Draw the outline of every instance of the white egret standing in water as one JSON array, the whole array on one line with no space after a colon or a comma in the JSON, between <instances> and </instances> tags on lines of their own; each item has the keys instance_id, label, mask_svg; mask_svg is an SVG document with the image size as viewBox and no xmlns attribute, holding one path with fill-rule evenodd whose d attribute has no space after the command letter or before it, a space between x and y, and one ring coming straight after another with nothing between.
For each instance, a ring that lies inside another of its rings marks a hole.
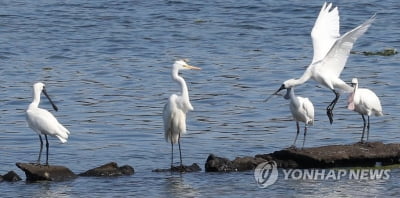
<instances>
[{"instance_id":1,"label":"white egret standing in water","mask_svg":"<svg viewBox=\"0 0 400 198\"><path fill-rule=\"evenodd\" d=\"M352 84L354 88L354 90L351 94L348 100L348 109L357 112L362 115L363 121L363 131L361 139L361 142L363 142L366 127L367 129L367 142L369 137L370 121L370 116L372 115L379 116L383 116L382 107L379 99L374 92L369 89L363 88L359 88L358 85L358 81L357 77L352 79ZM364 115L367 115L368 120L366 124L366 121Z\"/></svg>"},{"instance_id":2,"label":"white egret standing in water","mask_svg":"<svg viewBox=\"0 0 400 198\"><path fill-rule=\"evenodd\" d=\"M40 98L42 92L48 99L52 105L55 111L59 110L50 98L46 91L44 84L40 82L33 84L33 100L26 111L26 119L30 128L36 132L39 136L40 142L40 150L37 162L38 166L40 164L40 160L43 147L43 141L41 135L44 135L46 140L46 165L48 165L49 145L47 135L54 137L56 137L63 143L67 142L68 136L70 133L64 126L60 124L56 118L48 111L44 109L39 108Z\"/></svg>"},{"instance_id":3,"label":"white egret standing in water","mask_svg":"<svg viewBox=\"0 0 400 198\"><path fill-rule=\"evenodd\" d=\"M297 79L291 79L284 81L280 88L275 93L270 96L267 100L280 91L284 89L290 88L304 83L311 78L318 82L320 84L330 89L335 94L335 98L327 107L327 113L330 123L333 124L333 115L332 111L340 96L339 91L352 92L352 87L346 84L340 77L340 75L345 66L347 60L354 43L359 37L365 33L375 18L375 14L373 16L362 24L341 36L339 33L339 15L337 7L332 8L332 4L325 2L322 7L311 33L314 52L313 58L311 63L301 77Z\"/></svg>"},{"instance_id":4,"label":"white egret standing in water","mask_svg":"<svg viewBox=\"0 0 400 198\"><path fill-rule=\"evenodd\" d=\"M287 91L286 95L284 97L285 99L290 100L290 109L293 117L296 122L297 129L297 133L294 141L293 146L295 146L299 133L300 129L299 122L301 122L305 123L304 132L303 146L301 147L304 147L305 139L306 141L307 126L312 125L313 125L314 121L314 107L311 101L307 98L296 96L294 92L294 88L288 88Z\"/></svg>"},{"instance_id":5,"label":"white egret standing in water","mask_svg":"<svg viewBox=\"0 0 400 198\"><path fill-rule=\"evenodd\" d=\"M193 107L190 102L188 89L185 80L179 74L179 70L200 70L201 68L189 65L186 61L182 60L178 60L173 64L172 73L172 79L176 81L180 85L181 89L181 94L172 94L169 99L163 110L163 118L164 124L165 140L171 143L171 167L173 167L173 144L178 143L179 147L180 159L180 165L183 166L182 161L182 156L181 152L180 139L182 135L186 133L186 113L193 110Z\"/></svg>"}]
</instances>

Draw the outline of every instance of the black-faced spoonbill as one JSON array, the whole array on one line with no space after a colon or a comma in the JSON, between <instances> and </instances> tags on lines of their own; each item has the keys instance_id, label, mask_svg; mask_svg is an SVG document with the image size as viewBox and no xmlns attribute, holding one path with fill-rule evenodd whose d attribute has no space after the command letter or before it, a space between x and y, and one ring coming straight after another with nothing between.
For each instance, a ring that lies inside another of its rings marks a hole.
<instances>
[{"instance_id":1,"label":"black-faced spoonbill","mask_svg":"<svg viewBox=\"0 0 400 198\"><path fill-rule=\"evenodd\" d=\"M42 92L48 99L56 112L58 109L48 95L45 88L44 84L40 82L33 84L33 100L26 111L26 119L30 128L36 132L39 136L40 142L40 150L37 162L38 166L40 164L40 160L43 147L43 141L41 135L44 135L46 140L46 165L48 165L49 145L47 135L54 137L56 137L63 143L67 142L68 136L70 133L64 126L60 124L56 118L48 111L44 109L39 108L40 98Z\"/></svg>"},{"instance_id":2,"label":"black-faced spoonbill","mask_svg":"<svg viewBox=\"0 0 400 198\"><path fill-rule=\"evenodd\" d=\"M351 94L348 100L348 109L357 112L362 115L363 121L363 131L361 139L361 142L363 142L366 127L367 129L367 142L369 137L370 121L370 116L372 115L379 116L383 116L382 107L379 99L375 93L369 89L363 88L359 88L358 85L358 81L357 77L352 79L352 84L354 88L354 90ZM367 115L368 120L366 124L365 115Z\"/></svg>"},{"instance_id":3,"label":"black-faced spoonbill","mask_svg":"<svg viewBox=\"0 0 400 198\"><path fill-rule=\"evenodd\" d=\"M181 94L172 94L169 99L163 110L163 119L164 125L165 139L167 142L171 142L171 167L173 167L173 144L178 143L179 147L180 159L180 165L183 166L182 162L182 158L180 142L181 135L186 134L186 113L193 110L193 107L190 102L188 89L185 80L179 74L179 70L200 70L201 68L189 65L183 60L178 60L173 64L172 71L172 79L176 81L180 85L181 89Z\"/></svg>"},{"instance_id":4,"label":"black-faced spoonbill","mask_svg":"<svg viewBox=\"0 0 400 198\"><path fill-rule=\"evenodd\" d=\"M296 79L291 79L284 81L280 88L275 93L270 96L267 100L280 91L289 88L305 83L308 79L312 78L320 84L330 89L335 94L335 98L327 107L327 113L330 123L333 124L333 115L332 111L340 96L340 91L351 92L353 88L347 84L339 77L345 65L353 45L358 38L365 33L375 18L375 14L373 16L362 24L341 36L339 33L339 15L337 7L332 8L332 3L327 4L326 1L322 7L311 33L314 52L313 58L311 63L300 78Z\"/></svg>"},{"instance_id":5,"label":"black-faced spoonbill","mask_svg":"<svg viewBox=\"0 0 400 198\"><path fill-rule=\"evenodd\" d=\"M296 122L297 129L297 133L293 144L294 148L299 134L300 129L299 122L301 122L305 123L304 132L304 136L303 143L302 147L304 147L305 139L306 141L307 126L313 125L314 121L314 107L311 101L307 98L296 96L294 92L294 88L288 88L287 91L286 95L284 97L285 99L290 100L290 109L293 117Z\"/></svg>"}]
</instances>

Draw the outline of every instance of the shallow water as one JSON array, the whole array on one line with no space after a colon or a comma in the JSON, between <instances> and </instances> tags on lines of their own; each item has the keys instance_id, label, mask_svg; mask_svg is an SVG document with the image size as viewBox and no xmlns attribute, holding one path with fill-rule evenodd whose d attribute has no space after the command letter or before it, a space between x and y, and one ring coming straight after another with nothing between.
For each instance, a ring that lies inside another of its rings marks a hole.
<instances>
[{"instance_id":1,"label":"shallow water","mask_svg":"<svg viewBox=\"0 0 400 198\"><path fill-rule=\"evenodd\" d=\"M171 79L170 72L173 61L178 58L189 58L192 64L200 67L204 70L181 72L188 84L194 111L188 114L188 133L181 139L185 164L198 163L201 167L210 153L230 158L271 152L290 146L295 135L295 122L291 120L288 104L283 98L275 97L266 104L262 101L280 86L284 80L300 76L312 58L310 32L322 1L260 1L254 0L242 2L216 1L191 2L187 1L120 1L111 3L103 0L85 2L73 0L64 2L33 1L2 1L0 12L0 104L0 175L12 170L24 177L23 173L15 167L15 162L31 162L36 160L39 147L38 137L25 123L24 110L31 101L31 85L39 80L46 83L48 92L60 109L54 115L72 132L68 144L62 144L50 137L50 164L64 164L77 174L110 161L132 165L137 173L131 177L109 178L80 178L68 182L1 183L0 190L4 196L65 197L129 196L178 197L251 197L267 195L278 196L370 196L399 194L398 170L393 170L389 181L289 181L281 180L266 189L257 188L252 171L242 173L220 174L202 172L188 174L152 173L152 169L169 167L170 160L170 145L164 141L161 111L169 95L180 90ZM361 87L369 87L380 97L385 116L377 118L372 116L370 140L399 143L399 108L397 96L400 90L398 65L399 56L382 57L352 54L341 77L346 81L358 76ZM378 13L377 19L365 35L358 40L353 51L375 51L387 48L399 48L399 17L397 0L382 1L334 2L339 5L342 33L360 24L374 13ZM362 120L360 116L346 109L345 94L334 110L334 124L330 126L324 110L334 96L330 91L311 81L295 89L297 94L311 98L316 110L316 123L309 130L306 147L334 144L345 144L357 142L361 135ZM41 108L51 109L50 103L43 99Z\"/></svg>"}]
</instances>

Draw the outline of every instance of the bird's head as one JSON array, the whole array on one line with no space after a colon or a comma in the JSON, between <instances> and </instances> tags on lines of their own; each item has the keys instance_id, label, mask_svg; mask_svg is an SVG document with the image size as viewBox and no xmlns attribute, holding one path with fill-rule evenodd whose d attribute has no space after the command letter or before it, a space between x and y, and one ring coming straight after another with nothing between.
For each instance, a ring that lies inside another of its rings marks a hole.
<instances>
[{"instance_id":1,"label":"bird's head","mask_svg":"<svg viewBox=\"0 0 400 198\"><path fill-rule=\"evenodd\" d=\"M279 88L279 89L272 94L266 99L264 101L266 102L275 95L279 95L280 94L278 93L284 89L289 89L295 86L295 84L296 80L294 79L290 79L283 82L283 83ZM289 98L288 92L289 94L290 90L287 90L287 94L284 97L286 100L288 96Z\"/></svg>"},{"instance_id":2,"label":"bird's head","mask_svg":"<svg viewBox=\"0 0 400 198\"><path fill-rule=\"evenodd\" d=\"M201 70L201 68L194 66L188 64L187 61L186 61L182 59L175 61L174 66L173 64L173 69L176 70Z\"/></svg>"},{"instance_id":3,"label":"bird's head","mask_svg":"<svg viewBox=\"0 0 400 198\"><path fill-rule=\"evenodd\" d=\"M45 84L41 82L38 82L33 85L34 90L38 92L42 92L43 88L44 90Z\"/></svg>"},{"instance_id":4,"label":"bird's head","mask_svg":"<svg viewBox=\"0 0 400 198\"><path fill-rule=\"evenodd\" d=\"M354 87L358 85L358 79L357 78L353 78L351 82L351 85Z\"/></svg>"},{"instance_id":5,"label":"bird's head","mask_svg":"<svg viewBox=\"0 0 400 198\"><path fill-rule=\"evenodd\" d=\"M58 108L51 99L47 93L46 89L45 88L45 84L41 82L38 82L33 85L34 90L35 94L37 91L38 93L42 92L48 99L52 106L55 111L58 111Z\"/></svg>"},{"instance_id":6,"label":"bird's head","mask_svg":"<svg viewBox=\"0 0 400 198\"><path fill-rule=\"evenodd\" d=\"M284 89L289 89L294 87L296 80L297 79L290 79L285 81L284 81L282 85L279 88L274 94L275 95L276 95L281 91ZM290 92L290 90L287 91Z\"/></svg>"}]
</instances>

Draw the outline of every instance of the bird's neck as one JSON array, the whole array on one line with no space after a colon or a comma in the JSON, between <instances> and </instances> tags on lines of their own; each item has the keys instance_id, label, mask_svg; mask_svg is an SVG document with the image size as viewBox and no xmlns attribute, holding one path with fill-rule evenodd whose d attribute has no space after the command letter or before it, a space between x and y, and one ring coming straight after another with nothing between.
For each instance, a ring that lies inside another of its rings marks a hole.
<instances>
[{"instance_id":1,"label":"bird's neck","mask_svg":"<svg viewBox=\"0 0 400 198\"><path fill-rule=\"evenodd\" d=\"M312 75L310 67L308 67L301 77L297 79L295 79L296 86L297 85L299 85L305 83Z\"/></svg>"},{"instance_id":2,"label":"bird's neck","mask_svg":"<svg viewBox=\"0 0 400 198\"><path fill-rule=\"evenodd\" d=\"M179 76L178 71L173 70L172 74L172 78L181 86L181 95L185 104L186 108L190 109L188 110L193 110L193 108L190 102L188 90L188 88L185 81L183 77Z\"/></svg>"},{"instance_id":3,"label":"bird's neck","mask_svg":"<svg viewBox=\"0 0 400 198\"><path fill-rule=\"evenodd\" d=\"M38 108L40 101L40 93L41 95L40 91L37 91L33 90L33 95L32 93L33 97L33 100L29 106L28 108Z\"/></svg>"},{"instance_id":4,"label":"bird's neck","mask_svg":"<svg viewBox=\"0 0 400 198\"><path fill-rule=\"evenodd\" d=\"M354 91L355 93L358 89L358 84L355 84L354 87Z\"/></svg>"},{"instance_id":5,"label":"bird's neck","mask_svg":"<svg viewBox=\"0 0 400 198\"><path fill-rule=\"evenodd\" d=\"M297 108L300 104L299 99L297 98L294 92L294 89L292 88L290 88L289 93L291 99L291 103L293 103Z\"/></svg>"}]
</instances>

